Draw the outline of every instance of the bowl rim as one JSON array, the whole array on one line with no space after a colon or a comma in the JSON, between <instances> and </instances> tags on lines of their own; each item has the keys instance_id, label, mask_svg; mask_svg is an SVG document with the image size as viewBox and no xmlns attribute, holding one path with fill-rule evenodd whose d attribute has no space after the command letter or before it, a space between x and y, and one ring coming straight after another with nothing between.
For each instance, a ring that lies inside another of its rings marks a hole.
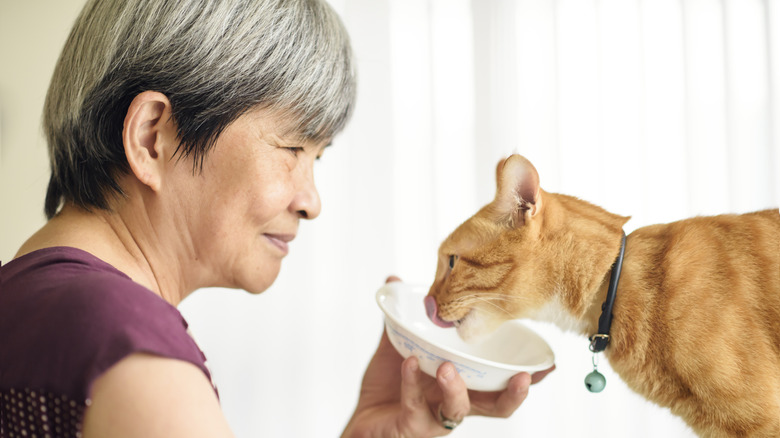
<instances>
[{"instance_id":1,"label":"bowl rim","mask_svg":"<svg viewBox=\"0 0 780 438\"><path fill-rule=\"evenodd\" d=\"M483 358L465 352L459 351L431 340L419 336L405 324L394 316L385 308L382 298L388 295L386 291L391 290L396 293L392 285L394 283L400 283L413 289L424 288L423 285L414 284L399 282L392 282L384 285L378 290L375 296L378 305L387 318L407 331L422 339L433 346L453 355L478 363L510 371L525 372L531 372L544 370L555 364L554 353L549 345L542 337L532 330L518 321L514 320L507 321L507 323L514 322L515 323L538 338L549 350L551 359L536 365L516 365Z\"/></svg>"}]
</instances>

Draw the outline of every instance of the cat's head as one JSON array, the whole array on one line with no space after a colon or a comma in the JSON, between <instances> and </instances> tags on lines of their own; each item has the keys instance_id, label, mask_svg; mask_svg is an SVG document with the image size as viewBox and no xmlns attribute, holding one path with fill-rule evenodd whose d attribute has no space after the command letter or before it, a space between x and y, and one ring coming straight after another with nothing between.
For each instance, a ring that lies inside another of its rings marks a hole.
<instances>
[{"instance_id":1,"label":"cat's head","mask_svg":"<svg viewBox=\"0 0 780 438\"><path fill-rule=\"evenodd\" d=\"M437 324L444 327L454 325L463 339L472 340L491 332L501 323L510 319L529 317L546 305L551 297L551 282L546 253L552 251L541 237L545 205L545 192L539 187L539 176L533 165L522 156L513 155L499 163L496 170L497 190L494 200L457 228L440 246L436 276L425 302L429 317Z\"/></svg>"}]
</instances>

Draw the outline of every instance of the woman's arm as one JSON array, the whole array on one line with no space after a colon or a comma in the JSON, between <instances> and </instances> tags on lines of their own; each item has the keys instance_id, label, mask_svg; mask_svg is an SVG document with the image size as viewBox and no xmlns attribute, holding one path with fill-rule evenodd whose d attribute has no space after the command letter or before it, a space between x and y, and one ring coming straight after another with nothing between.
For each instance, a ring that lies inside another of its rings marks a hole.
<instances>
[{"instance_id":1,"label":"woman's arm","mask_svg":"<svg viewBox=\"0 0 780 438\"><path fill-rule=\"evenodd\" d=\"M200 369L188 362L146 354L133 354L117 363L96 380L92 388L91 405L86 409L83 427L83 438L108 437L122 438L149 437L183 438L212 437L233 437L210 382Z\"/></svg>"}]
</instances>

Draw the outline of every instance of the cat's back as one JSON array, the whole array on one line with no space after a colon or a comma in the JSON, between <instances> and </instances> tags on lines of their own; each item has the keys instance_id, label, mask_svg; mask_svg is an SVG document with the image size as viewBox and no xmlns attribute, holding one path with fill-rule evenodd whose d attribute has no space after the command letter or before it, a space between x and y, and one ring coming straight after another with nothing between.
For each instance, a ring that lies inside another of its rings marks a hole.
<instances>
[{"instance_id":1,"label":"cat's back","mask_svg":"<svg viewBox=\"0 0 780 438\"><path fill-rule=\"evenodd\" d=\"M725 218L734 220L742 224L748 229L752 229L754 234L764 236L769 241L777 243L780 242L780 209L769 209L752 213L748 213L741 215L724 215ZM775 253L780 255L780 246L775 246ZM715 218L721 217L717 215Z\"/></svg>"},{"instance_id":2,"label":"cat's back","mask_svg":"<svg viewBox=\"0 0 780 438\"><path fill-rule=\"evenodd\" d=\"M728 214L706 217L697 217L669 224L669 229L679 236L675 236L679 243L691 247L700 246L707 247L719 246L720 252L726 255L732 254L736 256L744 252L748 252L776 263L780 260L780 210L772 209L743 214ZM774 271L780 276L780 270Z\"/></svg>"},{"instance_id":3,"label":"cat's back","mask_svg":"<svg viewBox=\"0 0 780 438\"><path fill-rule=\"evenodd\" d=\"M626 277L620 281L627 287L641 292L636 298L643 307L654 301L665 303L683 314L693 306L702 310L711 307L711 312L731 312L722 308L726 303L730 309L737 310L743 305L753 308L760 307L769 312L780 322L780 211L773 209L744 214L731 214L692 218L666 224L653 225L637 229L628 236L624 269Z\"/></svg>"},{"instance_id":4,"label":"cat's back","mask_svg":"<svg viewBox=\"0 0 780 438\"><path fill-rule=\"evenodd\" d=\"M671 264L678 265L701 258L731 260L728 264L738 263L743 259L763 259L767 266L757 266L755 261L743 266L746 269L764 268L773 271L780 282L780 209L771 209L743 214L728 214L713 216L699 216L670 223L653 225L637 229L629 237L629 249L634 248L637 255L653 258L657 264Z\"/></svg>"}]
</instances>

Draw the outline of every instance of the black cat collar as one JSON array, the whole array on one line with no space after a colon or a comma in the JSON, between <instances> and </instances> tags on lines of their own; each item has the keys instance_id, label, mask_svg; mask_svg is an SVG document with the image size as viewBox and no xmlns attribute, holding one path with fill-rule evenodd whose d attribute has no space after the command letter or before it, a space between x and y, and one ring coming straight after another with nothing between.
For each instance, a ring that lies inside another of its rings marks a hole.
<instances>
[{"instance_id":1,"label":"black cat collar","mask_svg":"<svg viewBox=\"0 0 780 438\"><path fill-rule=\"evenodd\" d=\"M599 319L598 332L590 337L590 350L595 353L600 352L605 350L609 343L610 337L609 333L613 315L612 313L618 284L620 277L625 250L626 240L625 232L623 232L619 254L615 262L612 267L606 300L602 305L602 312Z\"/></svg>"}]
</instances>

